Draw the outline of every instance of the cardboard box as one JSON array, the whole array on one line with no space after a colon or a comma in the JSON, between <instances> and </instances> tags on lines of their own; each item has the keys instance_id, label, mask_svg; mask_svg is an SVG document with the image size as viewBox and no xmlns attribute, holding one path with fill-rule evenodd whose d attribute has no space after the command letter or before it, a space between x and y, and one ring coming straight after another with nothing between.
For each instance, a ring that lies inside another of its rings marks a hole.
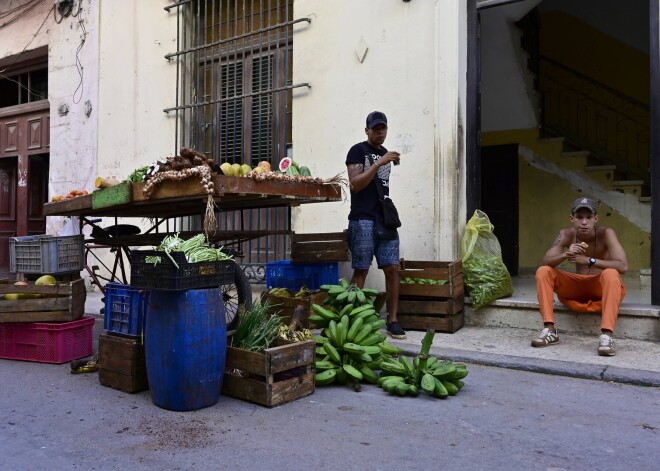
<instances>
[{"instance_id":1,"label":"cardboard box","mask_svg":"<svg viewBox=\"0 0 660 471\"><path fill-rule=\"evenodd\" d=\"M135 393L149 389L148 382L144 345L138 340L111 334L102 334L99 338L99 346L98 350L99 356L99 380L102 385L129 393Z\"/></svg>"}]
</instances>

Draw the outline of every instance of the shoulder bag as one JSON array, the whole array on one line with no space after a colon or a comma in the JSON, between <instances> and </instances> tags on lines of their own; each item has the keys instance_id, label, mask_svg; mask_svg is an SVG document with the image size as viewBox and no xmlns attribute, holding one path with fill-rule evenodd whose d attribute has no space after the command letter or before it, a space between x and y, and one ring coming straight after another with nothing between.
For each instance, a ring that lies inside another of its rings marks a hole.
<instances>
[{"instance_id":1,"label":"shoulder bag","mask_svg":"<svg viewBox=\"0 0 660 471\"><path fill-rule=\"evenodd\" d=\"M376 186L379 196L379 202L380 216L375 222L376 230L380 239L394 239L398 237L397 229L401 226L401 222L399 218L398 212L392 200L389 196L385 196L384 193L382 182L376 173L374 178L376 182ZM370 164L374 165L373 157L369 156Z\"/></svg>"}]
</instances>

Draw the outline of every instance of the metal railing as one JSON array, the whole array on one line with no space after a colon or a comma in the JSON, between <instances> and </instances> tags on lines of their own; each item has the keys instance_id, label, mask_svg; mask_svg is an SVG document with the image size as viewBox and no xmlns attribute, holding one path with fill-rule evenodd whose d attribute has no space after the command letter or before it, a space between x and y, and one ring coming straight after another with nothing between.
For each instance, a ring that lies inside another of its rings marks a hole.
<instances>
[{"instance_id":1,"label":"metal railing","mask_svg":"<svg viewBox=\"0 0 660 471\"><path fill-rule=\"evenodd\" d=\"M545 135L563 136L569 142L581 149L588 150L606 163L614 164L620 170L626 174L627 179L642 180L650 187L650 110L649 106L583 74L544 56L540 56L539 86L542 97L542 115L541 120L542 130Z\"/></svg>"}]
</instances>

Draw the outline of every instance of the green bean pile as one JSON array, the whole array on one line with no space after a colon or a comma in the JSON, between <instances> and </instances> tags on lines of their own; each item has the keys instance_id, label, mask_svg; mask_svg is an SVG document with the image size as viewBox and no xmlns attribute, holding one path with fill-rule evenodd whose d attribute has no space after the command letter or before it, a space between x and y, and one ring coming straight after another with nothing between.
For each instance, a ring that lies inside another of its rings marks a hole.
<instances>
[{"instance_id":1,"label":"green bean pile","mask_svg":"<svg viewBox=\"0 0 660 471\"><path fill-rule=\"evenodd\" d=\"M166 236L158 247L154 249L158 251L164 251L177 268L179 267L170 254L170 252L183 252L188 262L192 263L210 261L224 261L233 260L232 256L228 255L221 250L224 248L214 248L209 246L206 241L204 234L201 233L187 240L180 239L178 233L172 236ZM156 256L152 256L145 259L146 263L160 263L160 257Z\"/></svg>"}]
</instances>

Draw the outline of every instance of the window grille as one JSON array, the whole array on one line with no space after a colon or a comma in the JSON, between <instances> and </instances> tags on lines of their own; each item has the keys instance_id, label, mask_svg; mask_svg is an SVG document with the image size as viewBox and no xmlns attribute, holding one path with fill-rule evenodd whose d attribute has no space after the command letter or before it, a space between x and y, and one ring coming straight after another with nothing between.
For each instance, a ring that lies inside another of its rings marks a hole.
<instances>
[{"instance_id":1,"label":"window grille","mask_svg":"<svg viewBox=\"0 0 660 471\"><path fill-rule=\"evenodd\" d=\"M293 20L293 0L182 0L165 7L168 12L175 8L177 13L177 50L167 55L167 59L177 64L176 103L163 111L175 115L177 124L176 152L183 146L192 147L207 154L220 164L225 162L254 165L266 159L274 169L291 151L291 105L293 89L309 84L292 84L292 68L293 24L310 19ZM290 210L285 207L268 209L227 211L217 215L219 230L288 230L290 226ZM286 258L289 244L286 235L272 235L242 244L243 262L260 264ZM199 220L187 223L199 227Z\"/></svg>"}]
</instances>

